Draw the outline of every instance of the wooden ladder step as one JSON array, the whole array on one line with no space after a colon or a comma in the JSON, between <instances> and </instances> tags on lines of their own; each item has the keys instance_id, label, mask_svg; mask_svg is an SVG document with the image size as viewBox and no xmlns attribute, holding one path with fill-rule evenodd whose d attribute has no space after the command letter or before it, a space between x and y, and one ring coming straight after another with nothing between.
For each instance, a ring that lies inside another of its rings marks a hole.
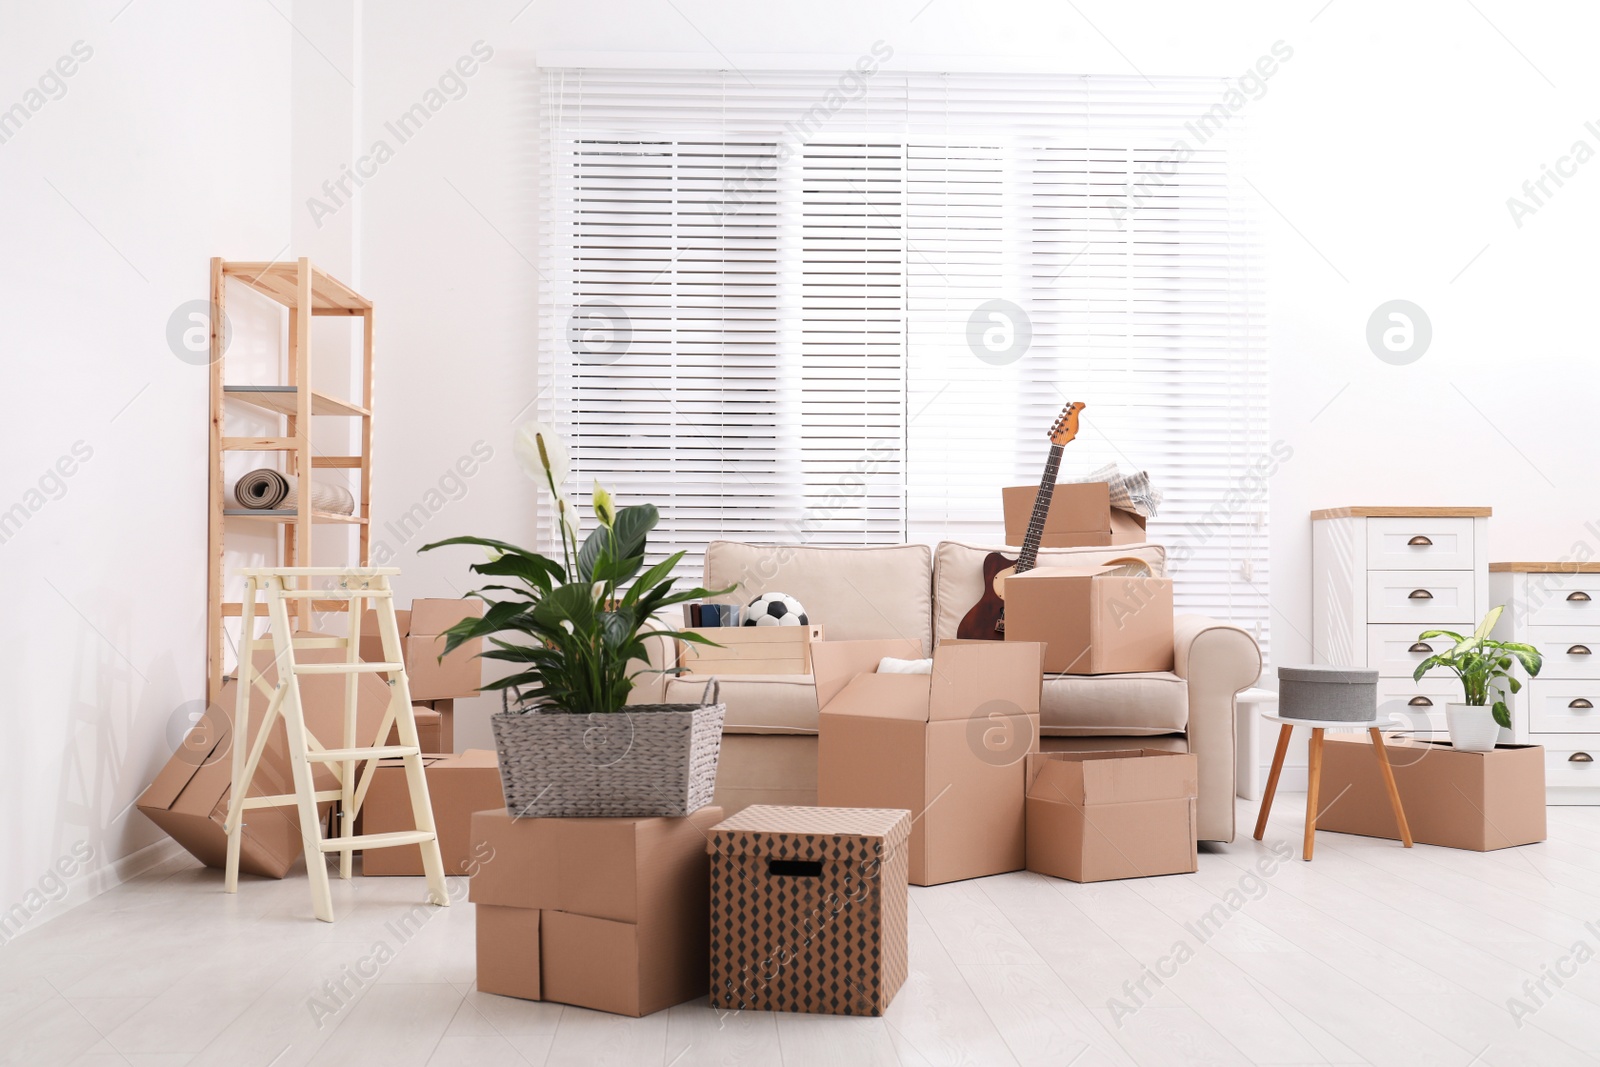
<instances>
[{"instance_id":1,"label":"wooden ladder step","mask_svg":"<svg viewBox=\"0 0 1600 1067\"><path fill-rule=\"evenodd\" d=\"M400 746L375 746L316 750L307 752L307 760L322 762L341 762L349 760L361 760L395 758L420 754L420 747L399 745Z\"/></svg>"},{"instance_id":2,"label":"wooden ladder step","mask_svg":"<svg viewBox=\"0 0 1600 1067\"><path fill-rule=\"evenodd\" d=\"M403 664L396 662L335 662L331 663L296 663L293 668L294 674L325 675L375 673L393 673L403 670Z\"/></svg>"},{"instance_id":3,"label":"wooden ladder step","mask_svg":"<svg viewBox=\"0 0 1600 1067\"><path fill-rule=\"evenodd\" d=\"M335 838L322 841L319 848L324 852L334 852L413 845L435 840L434 831L412 830L374 834L358 835L346 838Z\"/></svg>"}]
</instances>

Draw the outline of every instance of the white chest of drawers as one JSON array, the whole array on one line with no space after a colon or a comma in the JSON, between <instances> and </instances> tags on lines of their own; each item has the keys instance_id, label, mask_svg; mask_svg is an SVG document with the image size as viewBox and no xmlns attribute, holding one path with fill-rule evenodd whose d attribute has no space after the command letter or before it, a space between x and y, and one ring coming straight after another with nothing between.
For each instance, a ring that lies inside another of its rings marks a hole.
<instances>
[{"instance_id":1,"label":"white chest of drawers","mask_svg":"<svg viewBox=\"0 0 1600 1067\"><path fill-rule=\"evenodd\" d=\"M1532 644L1542 653L1543 663L1539 677L1524 680L1524 689L1510 699L1516 741L1545 746L1547 801L1552 804L1600 804L1600 563L1491 563L1490 590L1493 603L1506 605L1495 637Z\"/></svg>"},{"instance_id":2,"label":"white chest of drawers","mask_svg":"<svg viewBox=\"0 0 1600 1067\"><path fill-rule=\"evenodd\" d=\"M1317 663L1378 669L1380 712L1401 720L1420 737L1445 737L1444 703L1461 700L1459 681L1443 671L1415 683L1411 676L1417 664L1442 646L1437 642L1418 642L1418 634L1431 628L1470 632L1491 605L1486 535L1490 508L1399 507L1346 507L1313 512L1313 644Z\"/></svg>"}]
</instances>

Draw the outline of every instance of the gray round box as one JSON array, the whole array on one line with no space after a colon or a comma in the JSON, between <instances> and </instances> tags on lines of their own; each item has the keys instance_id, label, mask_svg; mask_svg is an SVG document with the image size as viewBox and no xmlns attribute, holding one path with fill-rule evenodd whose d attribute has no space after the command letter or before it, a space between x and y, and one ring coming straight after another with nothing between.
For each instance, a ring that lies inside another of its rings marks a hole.
<instances>
[{"instance_id":1,"label":"gray round box","mask_svg":"<svg viewBox=\"0 0 1600 1067\"><path fill-rule=\"evenodd\" d=\"M1278 670L1279 688L1278 714L1285 718L1362 722L1377 718L1377 670L1334 666L1280 666Z\"/></svg>"}]
</instances>

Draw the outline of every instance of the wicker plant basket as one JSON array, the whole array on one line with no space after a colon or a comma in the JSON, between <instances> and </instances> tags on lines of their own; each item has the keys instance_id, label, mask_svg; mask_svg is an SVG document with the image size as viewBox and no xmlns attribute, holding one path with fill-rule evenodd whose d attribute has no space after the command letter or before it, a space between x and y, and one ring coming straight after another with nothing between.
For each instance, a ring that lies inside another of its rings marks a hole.
<instances>
[{"instance_id":1,"label":"wicker plant basket","mask_svg":"<svg viewBox=\"0 0 1600 1067\"><path fill-rule=\"evenodd\" d=\"M503 694L504 710L491 718L507 808L520 817L619 817L686 816L712 802L726 706L718 701L718 682L712 678L700 704L641 704L608 714L576 714L536 708L512 711L511 698Z\"/></svg>"}]
</instances>

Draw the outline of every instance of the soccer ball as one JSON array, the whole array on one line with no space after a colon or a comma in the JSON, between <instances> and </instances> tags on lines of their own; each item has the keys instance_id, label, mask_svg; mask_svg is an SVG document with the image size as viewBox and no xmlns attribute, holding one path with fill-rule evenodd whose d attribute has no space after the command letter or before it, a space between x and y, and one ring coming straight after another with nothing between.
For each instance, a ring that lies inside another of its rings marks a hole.
<instances>
[{"instance_id":1,"label":"soccer ball","mask_svg":"<svg viewBox=\"0 0 1600 1067\"><path fill-rule=\"evenodd\" d=\"M804 607L793 597L781 592L767 592L753 599L746 608L744 626L790 625L810 625Z\"/></svg>"}]
</instances>

